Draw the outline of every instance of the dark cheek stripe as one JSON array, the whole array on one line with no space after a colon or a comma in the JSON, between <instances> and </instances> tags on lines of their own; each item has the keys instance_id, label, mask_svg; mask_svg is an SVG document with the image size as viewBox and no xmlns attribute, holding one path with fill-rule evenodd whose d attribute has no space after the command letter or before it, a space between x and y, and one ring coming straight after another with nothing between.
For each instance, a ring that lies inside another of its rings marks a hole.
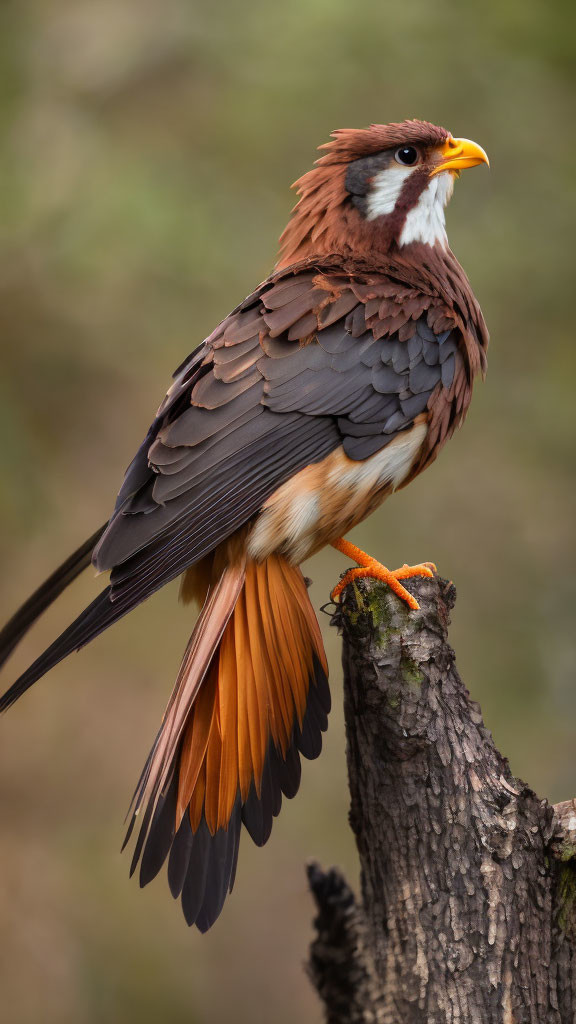
<instances>
[{"instance_id":1,"label":"dark cheek stripe","mask_svg":"<svg viewBox=\"0 0 576 1024\"><path fill-rule=\"evenodd\" d=\"M387 170L392 165L394 158L392 150L361 158L351 163L346 171L345 187L355 208L359 211L365 220L368 214L368 199L374 179L377 175ZM404 226L407 214L417 203L429 180L428 169L424 166L415 168L404 184L392 213L376 218L382 226L386 225L386 233L389 238L398 238Z\"/></svg>"},{"instance_id":2,"label":"dark cheek stripe","mask_svg":"<svg viewBox=\"0 0 576 1024\"><path fill-rule=\"evenodd\" d=\"M414 170L403 186L393 211L387 218L390 234L397 239L402 231L408 214L417 204L419 199L429 182L429 175L426 168L422 167Z\"/></svg>"}]
</instances>

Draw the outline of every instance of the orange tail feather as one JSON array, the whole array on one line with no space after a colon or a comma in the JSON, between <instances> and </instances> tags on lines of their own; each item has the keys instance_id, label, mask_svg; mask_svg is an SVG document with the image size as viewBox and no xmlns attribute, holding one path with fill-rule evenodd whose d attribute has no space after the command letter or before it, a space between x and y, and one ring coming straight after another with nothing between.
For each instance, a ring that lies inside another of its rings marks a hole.
<instances>
[{"instance_id":1,"label":"orange tail feather","mask_svg":"<svg viewBox=\"0 0 576 1024\"><path fill-rule=\"evenodd\" d=\"M208 597L192 636L158 737L136 793L136 812L146 806L132 866L142 857L140 878L143 885L156 874L170 851L168 875L173 895L181 895L185 919L205 931L219 915L227 892L232 890L242 822L258 845L265 843L284 796L295 796L300 780L300 754L311 758L318 755L330 705L326 661L319 628L300 570L275 554L261 564L250 562L232 578L223 579L233 571L228 568Z\"/></svg>"}]
</instances>

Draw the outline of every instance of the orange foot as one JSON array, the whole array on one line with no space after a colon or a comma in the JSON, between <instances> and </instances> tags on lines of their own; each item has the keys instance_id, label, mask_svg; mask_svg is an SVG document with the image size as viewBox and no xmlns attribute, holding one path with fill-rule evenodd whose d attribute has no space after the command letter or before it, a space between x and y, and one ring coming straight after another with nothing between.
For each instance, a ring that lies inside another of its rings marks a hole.
<instances>
[{"instance_id":1,"label":"orange foot","mask_svg":"<svg viewBox=\"0 0 576 1024\"><path fill-rule=\"evenodd\" d=\"M387 583L395 594L401 599L405 601L412 610L419 610L419 605L415 598L401 585L400 580L418 576L423 577L431 577L436 569L434 563L428 562L412 566L404 565L400 568L392 571L351 543L343 538L339 538L331 544L338 550L358 563L359 568L348 570L331 593L331 599L335 602L347 585L355 579L361 577L368 577L382 580Z\"/></svg>"}]
</instances>

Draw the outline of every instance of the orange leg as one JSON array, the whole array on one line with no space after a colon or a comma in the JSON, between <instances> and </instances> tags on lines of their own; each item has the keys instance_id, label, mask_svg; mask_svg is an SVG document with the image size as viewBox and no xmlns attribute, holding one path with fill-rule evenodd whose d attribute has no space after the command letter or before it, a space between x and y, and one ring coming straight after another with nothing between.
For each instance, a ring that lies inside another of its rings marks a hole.
<instances>
[{"instance_id":1,"label":"orange leg","mask_svg":"<svg viewBox=\"0 0 576 1024\"><path fill-rule=\"evenodd\" d=\"M360 577L368 577L382 580L388 584L394 593L408 604L411 609L418 610L419 606L414 597L401 585L400 580L416 576L425 577L432 577L435 565L429 562L412 566L404 565L399 569L392 571L342 537L330 543L338 550L359 564L359 568L348 570L331 593L331 599L335 602L346 586L353 580Z\"/></svg>"}]
</instances>

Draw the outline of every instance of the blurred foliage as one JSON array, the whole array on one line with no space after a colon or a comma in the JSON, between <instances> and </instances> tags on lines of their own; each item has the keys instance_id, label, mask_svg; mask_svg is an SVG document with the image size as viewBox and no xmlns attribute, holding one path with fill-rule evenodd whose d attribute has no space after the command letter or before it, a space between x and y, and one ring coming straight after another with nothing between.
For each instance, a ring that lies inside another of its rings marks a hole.
<instances>
[{"instance_id":1,"label":"blurred foliage","mask_svg":"<svg viewBox=\"0 0 576 1024\"><path fill-rule=\"evenodd\" d=\"M483 305L493 338L487 383L478 387L469 420L433 468L354 533L354 539L392 565L431 557L460 589L452 633L461 671L515 772L552 800L576 792L574 650L574 378L573 254L576 225L573 116L574 4L533 0L408 0L404 4L368 0L294 0L289 4L195 0L5 0L0 8L0 272L2 344L0 381L2 618L109 513L119 481L179 361L268 271L293 199L287 191L333 128L422 116L483 144L493 168L463 175L448 213L450 237ZM2 872L0 883L0 980L5 1020L11 1024L90 1024L101 1020L200 1024L320 1021L320 1011L301 967L310 933L311 903L304 889L305 857L340 863L355 878L356 857L348 827L338 639L326 628L336 706L322 759L305 767L301 795L282 812L264 852L244 840L236 889L215 929L206 938L187 930L163 878L140 894L118 852L122 815L153 735L191 625L172 585L86 651L60 667L1 722L0 781ZM43 620L6 677L21 669L95 592L88 576ZM330 550L309 565L318 607L346 563Z\"/></svg>"}]
</instances>

